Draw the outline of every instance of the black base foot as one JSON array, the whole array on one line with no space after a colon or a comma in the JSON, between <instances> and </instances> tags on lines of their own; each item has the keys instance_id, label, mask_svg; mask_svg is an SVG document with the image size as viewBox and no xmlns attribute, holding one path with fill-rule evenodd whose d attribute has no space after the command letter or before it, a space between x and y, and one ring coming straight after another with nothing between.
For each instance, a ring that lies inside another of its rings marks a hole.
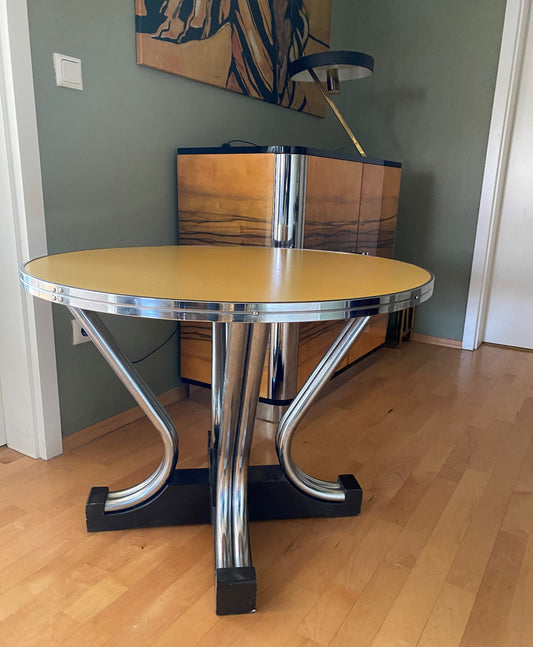
<instances>
[{"instance_id":1,"label":"black base foot","mask_svg":"<svg viewBox=\"0 0 533 647\"><path fill-rule=\"evenodd\" d=\"M108 491L106 487L92 488L86 507L87 531L92 532L147 527L211 523L211 507L210 469L201 469L176 470L163 490L150 500L130 510L115 512L104 512L104 506ZM248 517L250 521L297 518L357 516L361 511L362 490L353 475L342 475L337 478L345 492L345 502L329 502L313 498L297 490L285 477L279 465L250 466L248 476Z\"/></svg>"},{"instance_id":2,"label":"black base foot","mask_svg":"<svg viewBox=\"0 0 533 647\"><path fill-rule=\"evenodd\" d=\"M262 520L300 518L357 516L360 512L362 499L362 489L353 475L340 475L337 480L345 491L345 502L331 502L317 499L301 492L288 481L279 465L250 466L248 477L248 502L249 520Z\"/></svg>"},{"instance_id":3,"label":"black base foot","mask_svg":"<svg viewBox=\"0 0 533 647\"><path fill-rule=\"evenodd\" d=\"M242 567L238 568L222 568L216 569L216 611L217 615L222 615L243 614L255 612L256 608L257 587L255 569L252 567Z\"/></svg>"},{"instance_id":4,"label":"black base foot","mask_svg":"<svg viewBox=\"0 0 533 647\"><path fill-rule=\"evenodd\" d=\"M142 504L129 510L114 512L105 512L104 507L108 491L107 487L92 487L86 506L86 518L87 528L89 532L175 525L207 524L211 522L211 495L209 479L209 469L190 469L176 470L167 484L159 494Z\"/></svg>"}]
</instances>

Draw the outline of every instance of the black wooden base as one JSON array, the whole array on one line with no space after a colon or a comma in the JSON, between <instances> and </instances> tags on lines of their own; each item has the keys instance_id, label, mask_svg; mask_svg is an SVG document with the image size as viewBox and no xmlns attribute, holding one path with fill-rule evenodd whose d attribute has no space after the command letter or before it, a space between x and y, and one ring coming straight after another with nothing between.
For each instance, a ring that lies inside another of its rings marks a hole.
<instances>
[{"instance_id":1,"label":"black wooden base","mask_svg":"<svg viewBox=\"0 0 533 647\"><path fill-rule=\"evenodd\" d=\"M255 612L256 608L257 586L255 569L252 567L243 567L235 568L222 568L216 569L215 583L216 593L216 611L217 615L222 615L243 614Z\"/></svg>"},{"instance_id":2,"label":"black wooden base","mask_svg":"<svg viewBox=\"0 0 533 647\"><path fill-rule=\"evenodd\" d=\"M91 490L86 507L87 531L94 532L129 529L134 528L211 523L211 495L209 469L177 469L163 490L149 501L127 511L105 512L104 507L108 491L108 487L96 487ZM316 499L297 490L285 477L279 465L250 466L248 476L248 515L250 521L314 517L332 517L355 516L361 512L362 489L353 475L342 475L337 478L346 493L345 502L328 502Z\"/></svg>"}]
</instances>

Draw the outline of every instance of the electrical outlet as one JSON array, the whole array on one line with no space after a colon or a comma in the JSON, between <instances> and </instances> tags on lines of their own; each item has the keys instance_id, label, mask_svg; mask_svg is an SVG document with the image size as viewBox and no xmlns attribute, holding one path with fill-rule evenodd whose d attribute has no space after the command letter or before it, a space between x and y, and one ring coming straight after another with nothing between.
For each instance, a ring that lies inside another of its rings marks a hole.
<instances>
[{"instance_id":1,"label":"electrical outlet","mask_svg":"<svg viewBox=\"0 0 533 647\"><path fill-rule=\"evenodd\" d=\"M72 330L72 341L73 345L78 345L87 342L91 341L85 330L83 329L78 321L74 319L71 320Z\"/></svg>"}]
</instances>

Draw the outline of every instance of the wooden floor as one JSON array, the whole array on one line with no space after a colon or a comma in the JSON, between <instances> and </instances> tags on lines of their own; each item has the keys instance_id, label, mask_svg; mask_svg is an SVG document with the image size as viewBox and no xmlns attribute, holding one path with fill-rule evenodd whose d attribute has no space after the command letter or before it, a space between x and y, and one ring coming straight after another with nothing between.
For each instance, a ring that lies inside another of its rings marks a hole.
<instances>
[{"instance_id":1,"label":"wooden floor","mask_svg":"<svg viewBox=\"0 0 533 647\"><path fill-rule=\"evenodd\" d=\"M334 479L338 473L354 472L364 489L363 511L358 518L259 522L251 525L253 558L258 577L258 610L255 615L218 618L214 612L212 528L200 526L87 534L84 527L84 503L91 485L125 486L143 478L159 460L159 440L144 419L48 462L34 461L4 448L0 449L0 646L156 646L380 647L531 647L533 637L533 353L485 346L475 353L410 342L398 350L384 349L357 374L314 406L297 435L296 454L302 467L320 477ZM181 432L181 466L205 466L205 442L209 419L208 406L185 400L171 410ZM257 424L253 462L272 461L271 428L265 423Z\"/></svg>"}]
</instances>

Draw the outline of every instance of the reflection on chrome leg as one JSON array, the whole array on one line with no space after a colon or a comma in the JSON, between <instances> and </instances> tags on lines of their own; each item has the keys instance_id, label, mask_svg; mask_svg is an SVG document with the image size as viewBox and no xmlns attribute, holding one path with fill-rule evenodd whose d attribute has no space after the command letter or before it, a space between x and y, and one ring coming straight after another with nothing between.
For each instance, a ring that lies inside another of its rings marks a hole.
<instances>
[{"instance_id":1,"label":"reflection on chrome leg","mask_svg":"<svg viewBox=\"0 0 533 647\"><path fill-rule=\"evenodd\" d=\"M213 393L213 401L222 403L219 424L219 435L217 445L217 460L215 530L215 556L217 569L251 566L248 530L247 497L247 484L248 462L258 397L265 355L269 325L233 323L229 324L214 324L214 326L228 326L227 333L226 372L224 383L216 382L217 388ZM215 330L213 355L217 354L216 341L224 338L224 332Z\"/></svg>"},{"instance_id":2,"label":"reflection on chrome leg","mask_svg":"<svg viewBox=\"0 0 533 647\"><path fill-rule=\"evenodd\" d=\"M212 425L209 444L210 448L216 447L219 436L220 426L220 421L222 413L222 400L224 379L226 367L226 353L228 330L229 324L223 323L214 323L212 326L212 345L211 382L212 386L211 405L211 415Z\"/></svg>"}]
</instances>

